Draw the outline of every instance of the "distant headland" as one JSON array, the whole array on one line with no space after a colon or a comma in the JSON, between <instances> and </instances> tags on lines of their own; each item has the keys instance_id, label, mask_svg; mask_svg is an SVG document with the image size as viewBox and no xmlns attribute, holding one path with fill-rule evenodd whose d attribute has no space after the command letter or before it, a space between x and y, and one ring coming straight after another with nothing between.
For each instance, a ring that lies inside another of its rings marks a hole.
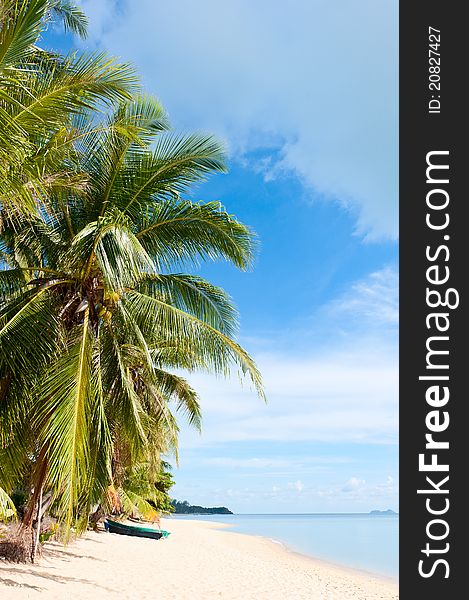
<instances>
[{"instance_id":1,"label":"distant headland","mask_svg":"<svg viewBox=\"0 0 469 600\"><path fill-rule=\"evenodd\" d=\"M397 513L391 509L386 509L388 510L374 510L370 511L369 515L395 515L399 514Z\"/></svg>"},{"instance_id":2,"label":"distant headland","mask_svg":"<svg viewBox=\"0 0 469 600\"><path fill-rule=\"evenodd\" d=\"M171 504L174 508L174 514L195 514L199 515L206 514L234 514L228 508L224 507L204 507L196 505L191 505L189 502L185 501L180 502L176 500L172 500Z\"/></svg>"}]
</instances>

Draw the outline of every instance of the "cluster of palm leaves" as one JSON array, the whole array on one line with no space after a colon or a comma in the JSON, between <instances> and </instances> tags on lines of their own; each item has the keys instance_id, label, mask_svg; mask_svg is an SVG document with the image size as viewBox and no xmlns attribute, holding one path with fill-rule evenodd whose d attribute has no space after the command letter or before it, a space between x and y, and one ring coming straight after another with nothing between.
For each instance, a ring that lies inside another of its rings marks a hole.
<instances>
[{"instance_id":1,"label":"cluster of palm leaves","mask_svg":"<svg viewBox=\"0 0 469 600\"><path fill-rule=\"evenodd\" d=\"M185 415L191 424L199 427L201 415L197 393L180 373L202 369L225 376L235 367L262 394L260 375L252 359L234 340L237 314L227 293L202 278L186 272L205 260L223 259L244 270L251 264L254 246L254 234L216 202L196 203L183 198L191 186L211 173L225 171L223 149L211 135L174 135L160 102L142 94L133 69L99 53L63 56L40 49L40 35L57 18L76 35L86 33L86 18L75 5L64 0L4 0L0 2L0 516L12 513L9 495L22 481L30 494L23 522L29 527L44 497L65 530L86 526L92 506L119 507L127 511L145 509L145 500L156 500L154 484L161 473L161 454L177 450L177 411Z\"/></svg>"}]
</instances>

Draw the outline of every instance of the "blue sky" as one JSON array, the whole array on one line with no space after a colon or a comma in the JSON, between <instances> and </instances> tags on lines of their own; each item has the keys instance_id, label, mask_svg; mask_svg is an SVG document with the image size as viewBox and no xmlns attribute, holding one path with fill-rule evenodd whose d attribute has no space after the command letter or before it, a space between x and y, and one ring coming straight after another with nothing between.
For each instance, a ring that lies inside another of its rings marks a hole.
<instances>
[{"instance_id":1,"label":"blue sky","mask_svg":"<svg viewBox=\"0 0 469 600\"><path fill-rule=\"evenodd\" d=\"M255 357L263 373L269 401L266 406L236 380L227 382L199 374L190 378L202 395L205 428L201 436L183 427L174 496L194 504L225 505L237 512L335 512L398 508L397 383L397 229L398 225L397 120L397 1L353 0L293 0L289 4L247 0L156 2L152 0L82 0L82 4L91 20L91 35L84 45L90 49L101 48L135 64L143 77L147 91L158 96L168 110L175 129L211 131L225 140L229 154L229 175L217 176L194 191L194 199L218 200L258 233L261 247L252 272L242 274L222 264L203 266L202 273L230 291L241 313L240 341ZM67 42L51 33L49 42L63 47Z\"/></svg>"}]
</instances>

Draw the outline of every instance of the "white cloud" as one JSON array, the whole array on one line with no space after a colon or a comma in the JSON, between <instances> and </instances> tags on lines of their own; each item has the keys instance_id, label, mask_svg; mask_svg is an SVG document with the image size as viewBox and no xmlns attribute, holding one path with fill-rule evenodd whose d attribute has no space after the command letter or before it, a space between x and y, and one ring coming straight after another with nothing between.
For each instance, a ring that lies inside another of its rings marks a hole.
<instances>
[{"instance_id":1,"label":"white cloud","mask_svg":"<svg viewBox=\"0 0 469 600\"><path fill-rule=\"evenodd\" d=\"M275 149L271 156L255 168L261 168L267 179L281 176L284 172L297 174L308 190L337 201L356 214L358 231L372 238L397 236L397 1L377 2L373 0L339 0L335 2L296 0L287 6L267 0L227 0L222 3L212 0L181 0L176 3L156 3L152 0L140 0L138 6L129 0L82 0L91 20L92 40L123 58L132 60L143 73L146 87L161 97L178 126L209 130L224 136L237 156L260 148Z\"/></svg>"},{"instance_id":2,"label":"white cloud","mask_svg":"<svg viewBox=\"0 0 469 600\"><path fill-rule=\"evenodd\" d=\"M388 266L380 270L372 273L361 281L356 282L348 292L331 303L326 309L329 313L329 317L346 319L352 317L354 323L358 323L363 328L364 324L375 326L392 326L397 327L399 318L398 291L399 284L398 279L398 274L395 268Z\"/></svg>"},{"instance_id":3,"label":"white cloud","mask_svg":"<svg viewBox=\"0 0 469 600\"><path fill-rule=\"evenodd\" d=\"M286 472L301 470L302 471L314 472L318 469L333 465L351 463L350 457L338 456L309 456L280 458L274 457L252 458L236 458L228 456L221 456L219 457L213 457L197 458L197 462L214 467L221 467L229 469L238 469L260 471L265 471L271 473L277 473L278 469L282 469Z\"/></svg>"},{"instance_id":4,"label":"white cloud","mask_svg":"<svg viewBox=\"0 0 469 600\"><path fill-rule=\"evenodd\" d=\"M191 382L201 395L204 418L204 432L201 437L185 430L181 444L192 446L242 440L301 441L344 441L383 443L397 443L397 370L394 359L379 358L379 349L375 348L355 349L349 352L341 352L321 358L306 358L293 360L287 355L257 356L258 362L264 378L268 400L267 406L247 390L240 389L237 382L220 380L205 375L191 375Z\"/></svg>"},{"instance_id":5,"label":"white cloud","mask_svg":"<svg viewBox=\"0 0 469 600\"><path fill-rule=\"evenodd\" d=\"M359 478L355 477L351 477L342 488L341 491L344 492L350 492L358 490L364 487L366 482L363 480Z\"/></svg>"},{"instance_id":6,"label":"white cloud","mask_svg":"<svg viewBox=\"0 0 469 600\"><path fill-rule=\"evenodd\" d=\"M290 489L296 490L299 493L301 493L304 489L305 486L301 480L297 480L297 481L289 483L288 483L287 487Z\"/></svg>"},{"instance_id":7,"label":"white cloud","mask_svg":"<svg viewBox=\"0 0 469 600\"><path fill-rule=\"evenodd\" d=\"M363 478L353 476L345 483L336 483L329 486L312 481L306 482L300 479L266 487L265 480L247 487L211 487L207 482L200 496L196 496L197 503L217 502L222 504L229 499L229 504L251 509L254 504L261 513L272 506L289 508L293 506L300 512L325 512L330 511L349 512L353 510L368 512L373 509L383 510L392 507L397 510L399 489L395 481L390 485L388 476L386 481L375 480L367 483ZM196 493L191 489L191 495Z\"/></svg>"},{"instance_id":8,"label":"white cloud","mask_svg":"<svg viewBox=\"0 0 469 600\"><path fill-rule=\"evenodd\" d=\"M382 467L394 474L398 436L397 303L397 276L394 270L385 267L354 283L335 300L320 308L302 330L288 332L288 340L314 335L321 342L302 352L274 336L265 339L251 338L248 345L259 349L255 356L264 378L268 400L267 407L248 390L240 389L238 382L221 380L199 374L190 376L191 382L201 395L205 431L199 437L185 428L180 443L185 473L202 466L217 481L227 476L230 486L232 473L254 486L236 494L235 509L240 511L295 510L302 512L364 510L398 508L398 487L392 475L382 479ZM303 484L301 494L294 486L295 479ZM383 445L393 445L392 457ZM338 330L347 331L346 335L337 335Z\"/></svg>"},{"instance_id":9,"label":"white cloud","mask_svg":"<svg viewBox=\"0 0 469 600\"><path fill-rule=\"evenodd\" d=\"M399 490L398 485L391 476L387 477L386 481L374 481L369 483L359 477L353 476L344 484L338 484L328 487L321 486L310 490L311 495L334 501L342 496L349 501L361 501L373 499L373 501L386 502L395 504L397 502Z\"/></svg>"},{"instance_id":10,"label":"white cloud","mask_svg":"<svg viewBox=\"0 0 469 600\"><path fill-rule=\"evenodd\" d=\"M285 459L265 458L243 458L221 457L209 457L201 460L203 463L209 465L218 467L252 469L259 470L277 468L286 468L290 465L290 461Z\"/></svg>"},{"instance_id":11,"label":"white cloud","mask_svg":"<svg viewBox=\"0 0 469 600\"><path fill-rule=\"evenodd\" d=\"M397 331L396 326L397 313L396 272L386 268L355 284L337 300L320 309L313 319L328 322L330 340L325 327L318 349L295 356L290 345L283 346L274 338L269 342L274 351L266 352L264 342L255 357L263 377L268 401L266 406L249 389L242 389L237 381L218 379L204 374L190 374L190 381L201 396L204 419L204 432L202 438L191 432L184 430L181 443L187 447L246 440L272 441L347 442L382 444L397 444L398 408ZM349 326L348 336L336 336L336 327L342 327L342 320ZM267 464L260 457L251 459L251 466L263 467ZM281 462L271 468L286 469ZM306 334L303 330L297 332L298 338Z\"/></svg>"}]
</instances>

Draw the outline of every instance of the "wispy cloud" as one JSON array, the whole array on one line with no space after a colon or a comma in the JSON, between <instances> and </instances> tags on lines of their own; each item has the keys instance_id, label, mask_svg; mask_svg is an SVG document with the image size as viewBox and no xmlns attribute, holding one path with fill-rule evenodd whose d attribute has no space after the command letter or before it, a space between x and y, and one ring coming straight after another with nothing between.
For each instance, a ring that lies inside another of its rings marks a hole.
<instances>
[{"instance_id":1,"label":"wispy cloud","mask_svg":"<svg viewBox=\"0 0 469 600\"><path fill-rule=\"evenodd\" d=\"M341 489L342 492L350 492L358 490L364 487L366 483L365 481L359 478L355 477L351 477Z\"/></svg>"},{"instance_id":2,"label":"wispy cloud","mask_svg":"<svg viewBox=\"0 0 469 600\"><path fill-rule=\"evenodd\" d=\"M343 456L310 456L282 458L273 457L251 458L237 458L226 456L218 457L206 457L198 460L203 464L217 467L234 468L246 470L265 471L273 472L278 469L287 469L290 471L305 470L312 466L319 467L350 463L352 458Z\"/></svg>"},{"instance_id":3,"label":"wispy cloud","mask_svg":"<svg viewBox=\"0 0 469 600\"><path fill-rule=\"evenodd\" d=\"M212 502L220 502L228 500L241 508L259 506L262 512L273 506L289 509L294 506L297 510L307 512L326 512L358 510L368 511L376 508L381 509L392 508L397 509L399 488L392 477L388 476L384 481L379 479L372 482L367 482L359 477L351 477L347 482L330 485L323 485L312 482L306 482L301 479L276 484L269 487L262 484L240 487L209 487L205 490L205 494L200 496L200 501L208 496ZM179 492L184 495L182 488Z\"/></svg>"},{"instance_id":4,"label":"wispy cloud","mask_svg":"<svg viewBox=\"0 0 469 600\"><path fill-rule=\"evenodd\" d=\"M345 441L383 443L395 443L397 439L397 374L395 361L379 357L379 350L370 348L338 353L321 359L292 359L287 355L259 356L258 361L264 377L269 402L267 407L249 391L240 389L237 382L218 380L202 375L193 375L191 381L201 394L205 425L202 439L187 431L183 437L183 445L193 445L221 443L227 441L256 440L287 441L292 439L299 440Z\"/></svg>"},{"instance_id":5,"label":"wispy cloud","mask_svg":"<svg viewBox=\"0 0 469 600\"><path fill-rule=\"evenodd\" d=\"M205 421L204 435L200 438L188 431L183 431L182 444L188 446L247 440L282 441L295 440L333 442L340 441L380 444L397 443L397 414L398 388L397 365L397 276L394 270L385 268L354 284L338 298L324 307L320 307L312 321L320 321L324 336L329 331L330 339L319 339L320 343L300 356L288 346L271 339L271 347L276 350L266 351L266 344L262 342L256 358L264 379L268 402L267 407L247 389L242 389L236 381L216 379L207 375L191 374L191 381L200 394ZM348 330L347 336L335 335L338 328ZM297 337L304 335L305 331L298 331Z\"/></svg>"},{"instance_id":6,"label":"wispy cloud","mask_svg":"<svg viewBox=\"0 0 469 600\"><path fill-rule=\"evenodd\" d=\"M329 304L326 309L329 313L329 317L338 320L352 319L354 325L358 325L362 328L386 326L397 327L399 315L398 299L399 293L399 286L398 273L394 267L388 266L372 273L364 279L359 281L352 285L351 289Z\"/></svg>"},{"instance_id":7,"label":"wispy cloud","mask_svg":"<svg viewBox=\"0 0 469 600\"><path fill-rule=\"evenodd\" d=\"M299 494L300 493L304 490L305 486L303 482L300 480L295 480L297 481L288 483L287 487L290 489L296 490Z\"/></svg>"},{"instance_id":8,"label":"wispy cloud","mask_svg":"<svg viewBox=\"0 0 469 600\"><path fill-rule=\"evenodd\" d=\"M370 483L359 477L353 476L342 486L337 485L327 488L323 488L317 491L324 497L329 497L333 498L341 494L351 501L354 500L365 500L371 498L375 500L384 499L394 503L397 501L399 490L398 485L392 476L387 476L386 481L375 481Z\"/></svg>"}]
</instances>

